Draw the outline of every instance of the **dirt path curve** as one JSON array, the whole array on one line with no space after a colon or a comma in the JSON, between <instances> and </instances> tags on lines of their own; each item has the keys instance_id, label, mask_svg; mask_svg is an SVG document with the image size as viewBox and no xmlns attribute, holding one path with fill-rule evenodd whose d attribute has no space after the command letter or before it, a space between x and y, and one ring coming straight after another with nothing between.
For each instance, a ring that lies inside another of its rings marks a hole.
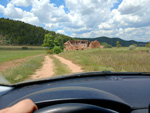
<instances>
[{"instance_id":1,"label":"dirt path curve","mask_svg":"<svg viewBox=\"0 0 150 113\"><path fill-rule=\"evenodd\" d=\"M53 61L49 56L45 56L45 62L44 60L43 64L42 68L41 68L36 71L34 75L31 75L31 79L37 79L51 77L54 73L53 67L54 67Z\"/></svg>"},{"instance_id":2,"label":"dirt path curve","mask_svg":"<svg viewBox=\"0 0 150 113\"><path fill-rule=\"evenodd\" d=\"M79 72L83 72L83 71L80 66L77 65L68 60L57 55L52 55L57 58L63 63L67 65L72 72L73 73Z\"/></svg>"}]
</instances>

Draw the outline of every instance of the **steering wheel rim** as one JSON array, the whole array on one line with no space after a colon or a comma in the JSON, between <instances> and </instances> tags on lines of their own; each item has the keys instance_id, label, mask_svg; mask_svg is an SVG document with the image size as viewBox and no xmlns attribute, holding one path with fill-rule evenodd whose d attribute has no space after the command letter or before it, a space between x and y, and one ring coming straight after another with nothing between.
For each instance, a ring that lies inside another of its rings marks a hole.
<instances>
[{"instance_id":1,"label":"steering wheel rim","mask_svg":"<svg viewBox=\"0 0 150 113\"><path fill-rule=\"evenodd\" d=\"M80 113L87 112L102 113L118 113L118 112L105 108L100 107L95 105L88 104L78 103L66 103L62 104L59 104L46 107L40 109L34 112L35 113Z\"/></svg>"}]
</instances>

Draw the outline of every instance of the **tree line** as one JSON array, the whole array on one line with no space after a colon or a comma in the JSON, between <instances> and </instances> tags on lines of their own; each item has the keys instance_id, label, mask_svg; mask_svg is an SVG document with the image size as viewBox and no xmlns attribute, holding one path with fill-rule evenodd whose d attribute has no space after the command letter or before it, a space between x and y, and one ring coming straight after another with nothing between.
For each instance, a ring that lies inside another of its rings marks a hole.
<instances>
[{"instance_id":1,"label":"tree line","mask_svg":"<svg viewBox=\"0 0 150 113\"><path fill-rule=\"evenodd\" d=\"M52 41L57 42L56 45L60 45L62 46L65 41L73 39L71 37L60 34L55 33L54 31L50 31L46 30L41 27L34 26L20 21L16 21L8 19L0 18L0 44L7 45L42 45L43 43L44 38L46 35L47 34L52 36Z\"/></svg>"}]
</instances>

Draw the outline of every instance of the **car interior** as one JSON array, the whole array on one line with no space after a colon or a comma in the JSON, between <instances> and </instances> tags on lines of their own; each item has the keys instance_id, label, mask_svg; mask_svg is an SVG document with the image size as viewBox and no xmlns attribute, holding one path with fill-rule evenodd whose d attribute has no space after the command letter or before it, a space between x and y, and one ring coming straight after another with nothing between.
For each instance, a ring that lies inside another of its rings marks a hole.
<instances>
[{"instance_id":1,"label":"car interior","mask_svg":"<svg viewBox=\"0 0 150 113\"><path fill-rule=\"evenodd\" d=\"M39 109L34 113L81 113L85 112L104 113L149 113L150 96L150 92L149 88L150 84L150 78L148 74L140 73L135 73L99 72L85 72L83 73L79 73L66 76L57 77L49 79L18 83L13 85L7 86L4 85L0 87L2 89L0 93L0 109L2 109L11 106L20 101L28 98L32 100L37 105Z\"/></svg>"}]
</instances>

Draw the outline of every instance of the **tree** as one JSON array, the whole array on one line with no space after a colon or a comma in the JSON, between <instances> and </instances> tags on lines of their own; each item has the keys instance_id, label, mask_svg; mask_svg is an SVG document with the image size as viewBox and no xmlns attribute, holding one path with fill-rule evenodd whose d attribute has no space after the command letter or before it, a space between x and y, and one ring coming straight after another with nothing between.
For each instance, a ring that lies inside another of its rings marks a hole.
<instances>
[{"instance_id":1,"label":"tree","mask_svg":"<svg viewBox=\"0 0 150 113\"><path fill-rule=\"evenodd\" d=\"M62 51L60 47L61 46L56 46L53 48L53 52L57 54L58 54Z\"/></svg>"},{"instance_id":2,"label":"tree","mask_svg":"<svg viewBox=\"0 0 150 113\"><path fill-rule=\"evenodd\" d=\"M136 47L137 47L137 44L132 44Z\"/></svg>"},{"instance_id":3,"label":"tree","mask_svg":"<svg viewBox=\"0 0 150 113\"><path fill-rule=\"evenodd\" d=\"M116 46L117 48L121 47L121 43L120 45L119 41L116 42Z\"/></svg>"},{"instance_id":4,"label":"tree","mask_svg":"<svg viewBox=\"0 0 150 113\"><path fill-rule=\"evenodd\" d=\"M101 45L105 47L103 48L112 48L112 45L109 44L105 42L102 42Z\"/></svg>"},{"instance_id":5,"label":"tree","mask_svg":"<svg viewBox=\"0 0 150 113\"><path fill-rule=\"evenodd\" d=\"M133 50L136 49L136 46L134 45L130 45L129 48L129 50Z\"/></svg>"},{"instance_id":6,"label":"tree","mask_svg":"<svg viewBox=\"0 0 150 113\"><path fill-rule=\"evenodd\" d=\"M150 42L147 42L149 43L145 45L146 47L150 48Z\"/></svg>"},{"instance_id":7,"label":"tree","mask_svg":"<svg viewBox=\"0 0 150 113\"><path fill-rule=\"evenodd\" d=\"M49 47L49 49L53 49L53 48L55 45L53 40L53 36L49 33L47 34L45 34L44 41L43 40L43 45L41 46L45 47Z\"/></svg>"}]
</instances>

